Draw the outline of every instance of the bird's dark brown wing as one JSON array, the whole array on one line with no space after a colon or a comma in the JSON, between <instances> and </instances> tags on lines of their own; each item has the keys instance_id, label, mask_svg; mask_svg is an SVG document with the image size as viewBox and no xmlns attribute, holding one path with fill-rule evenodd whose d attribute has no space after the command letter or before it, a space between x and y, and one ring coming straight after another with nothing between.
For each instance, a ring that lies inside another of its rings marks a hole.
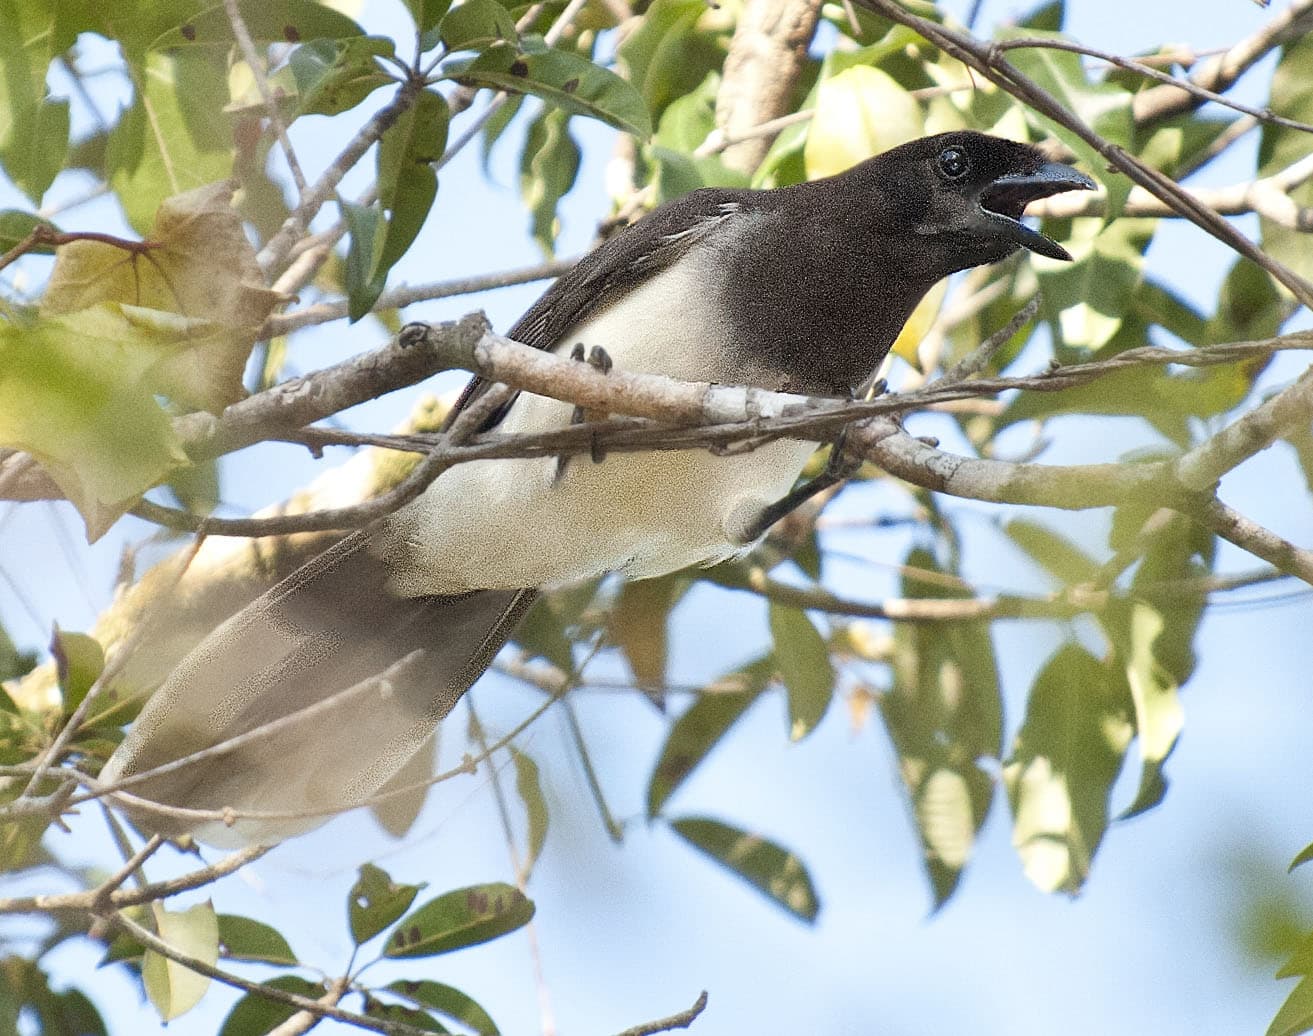
<instances>
[{"instance_id":1,"label":"bird's dark brown wing","mask_svg":"<svg viewBox=\"0 0 1313 1036\"><path fill-rule=\"evenodd\" d=\"M672 265L739 208L752 193L725 189L707 188L693 192L657 210L603 243L585 256L545 292L510 329L509 338L537 349L553 349L574 327L600 312L654 275ZM486 380L475 378L468 384L447 417L448 423L488 387ZM491 430L505 415L513 399L488 419L480 430Z\"/></svg>"}]
</instances>

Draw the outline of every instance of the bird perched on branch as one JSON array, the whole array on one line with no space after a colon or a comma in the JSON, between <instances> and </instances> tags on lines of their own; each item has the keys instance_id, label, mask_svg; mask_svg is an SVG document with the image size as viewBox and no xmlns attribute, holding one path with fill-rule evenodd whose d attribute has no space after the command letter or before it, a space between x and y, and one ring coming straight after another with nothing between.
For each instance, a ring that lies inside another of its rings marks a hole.
<instances>
[{"instance_id":1,"label":"bird perched on branch","mask_svg":"<svg viewBox=\"0 0 1313 1036\"><path fill-rule=\"evenodd\" d=\"M732 457L698 449L589 457L488 460L459 464L438 478L419 499L369 528L349 535L216 629L179 664L148 704L100 776L107 783L134 778L119 800L142 828L223 845L274 842L316 826L333 813L365 803L420 748L514 630L538 591L614 571L638 579L722 560L749 546L792 507L843 472L795 487L815 444L782 438ZM879 367L915 305L936 282L955 272L1004 259L1021 248L1056 259L1070 259L1062 247L1020 222L1030 201L1094 185L1088 177L1024 144L970 132L953 132L909 142L828 179L770 190L702 189L666 204L596 249L550 288L511 329L510 337L535 348L561 351L633 372L830 396L848 396ZM539 432L571 424L574 409L559 400L521 393L483 425L507 432ZM475 381L457 407L469 406L488 386ZM152 772L207 748L205 756Z\"/></svg>"}]
</instances>

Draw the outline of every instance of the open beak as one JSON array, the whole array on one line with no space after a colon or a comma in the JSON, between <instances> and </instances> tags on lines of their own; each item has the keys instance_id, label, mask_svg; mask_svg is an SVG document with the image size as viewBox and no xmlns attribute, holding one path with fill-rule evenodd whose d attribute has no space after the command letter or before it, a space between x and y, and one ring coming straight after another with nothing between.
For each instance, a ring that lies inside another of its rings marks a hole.
<instances>
[{"instance_id":1,"label":"open beak","mask_svg":"<svg viewBox=\"0 0 1313 1036\"><path fill-rule=\"evenodd\" d=\"M1035 253L1058 260L1071 261L1071 255L1060 245L1021 222L1021 217L1027 205L1034 201L1071 190L1093 190L1097 186L1088 176L1065 164L1050 161L1036 171L1028 174L1007 174L996 179L985 188L980 197L982 212L1011 240Z\"/></svg>"}]
</instances>

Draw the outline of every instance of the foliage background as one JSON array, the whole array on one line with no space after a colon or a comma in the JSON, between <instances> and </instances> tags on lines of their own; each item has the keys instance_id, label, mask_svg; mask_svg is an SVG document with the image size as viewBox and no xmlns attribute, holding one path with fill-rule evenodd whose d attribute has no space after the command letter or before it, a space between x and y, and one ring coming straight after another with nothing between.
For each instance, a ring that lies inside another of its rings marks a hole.
<instances>
[{"instance_id":1,"label":"foliage background","mask_svg":"<svg viewBox=\"0 0 1313 1036\"><path fill-rule=\"evenodd\" d=\"M620 849L606 840L559 720L542 723L527 742L547 774L553 827L533 880L546 985L562 1032L607 1032L682 1007L704 986L713 999L696 1032L1064 1033L1259 1031L1287 991L1271 979L1284 934L1313 923L1302 872L1287 880L1284 867L1313 831L1313 807L1305 794L1310 604L1295 595L1213 610L1199 632L1199 669L1188 688L1188 732L1170 761L1171 790L1162 808L1112 831L1079 900L1042 896L1020 874L1002 802L997 802L958 895L934 917L886 737L870 725L855 735L838 708L804 743L788 745L780 701L763 700L681 793L680 810L729 816L800 851L818 887L823 909L814 929L799 924L679 844L666 829L632 824ZM401 881L428 881L433 891L491 879L511 870L485 781L439 787L411 836L396 848L357 814L281 848L222 889L223 909L277 922L302 955L340 963L350 951L341 904L359 861L375 858ZM68 628L83 628L103 605L121 546L146 528L129 518L90 551L74 545L81 528L64 505L31 505L0 512L1 620L22 648L40 648L52 617ZM537 258L514 187L516 156L503 147L486 186L469 151L445 174L436 213L396 276L415 282L510 266ZM1126 54L1168 38L1186 38L1198 50L1231 42L1268 15L1238 0L1203 4L1072 4L1067 29L1084 42ZM637 697L596 693L578 701L595 764L619 813L636 815L667 724ZM672 630L671 682L696 683L744 660L766 643L763 604L706 587L676 613ZM532 961L522 936L442 959L440 976L484 1001L506 1032L532 1032L540 1024ZM1311 527L1307 490L1291 452L1278 446L1227 478L1226 492L1249 502L1253 518L1294 539ZM68 944L47 961L51 970L88 990L119 1034L156 1032L159 1018L121 971L91 971L100 954L88 945ZM1201 307L1211 309L1225 269L1224 256L1192 228L1167 220L1149 252L1152 267ZM242 511L272 502L316 471L300 450L264 446L223 463L225 498ZM1042 591L1046 578L1018 552L1000 550L991 508L959 502L969 577L982 586ZM1002 624L994 630L1014 730L1035 670L1061 638L1055 624ZM585 148L579 184L566 203L561 255L585 247L603 207L607 131L575 123ZM477 301L503 329L539 290L532 286L410 310L410 318L458 316ZM1044 460L1074 463L1115 455L1123 429L1093 422L1069 435ZM485 721L510 725L534 698L493 675L475 691ZM836 589L874 598L897 592L896 574L840 564L833 571ZM844 493L833 514L865 517L901 506L894 494L874 484ZM317 367L359 346L336 324L307 334L303 354ZM168 1025L173 1035L213 1032L233 996L216 988L201 1008ZM59 845L69 862L104 863L108 847L93 820ZM346 415L356 428L389 428L409 410L408 400L386 398ZM1106 536L1107 514L1062 515L1063 531L1094 547ZM293 128L298 150L311 166L331 155L333 143ZM1206 177L1225 184L1248 176L1242 151ZM371 3L364 19L378 32L396 31L391 5ZM1275 386L1298 373L1298 357L1280 357L1264 377ZM889 560L902 558L911 543L905 530L882 533ZM1019 13L1005 4L989 4L980 24ZM26 923L5 919L0 934L21 941ZM83 211L118 229L109 205ZM1132 774L1116 789L1123 804L1135 793ZM1225 547L1221 569L1245 564ZM848 534L838 530L827 542L840 552ZM1273 57L1248 80L1264 83ZM120 87L105 82L107 108Z\"/></svg>"}]
</instances>

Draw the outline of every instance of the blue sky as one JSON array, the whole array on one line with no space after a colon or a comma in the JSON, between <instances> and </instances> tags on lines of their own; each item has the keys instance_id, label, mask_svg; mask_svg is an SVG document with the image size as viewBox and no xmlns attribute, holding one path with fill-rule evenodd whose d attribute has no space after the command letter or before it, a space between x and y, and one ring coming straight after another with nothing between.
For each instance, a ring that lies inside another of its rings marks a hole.
<instances>
[{"instance_id":1,"label":"blue sky","mask_svg":"<svg viewBox=\"0 0 1313 1036\"><path fill-rule=\"evenodd\" d=\"M1265 1026L1287 990L1240 955L1232 932L1239 903L1268 889L1307 891L1307 876L1283 877L1284 864L1313 836L1313 810L1304 787L1307 738L1293 718L1307 713L1310 603L1299 597L1286 603L1217 609L1199 635L1200 669L1186 691L1187 730L1168 770L1174 784L1163 807L1111 830L1086 891L1076 901L1040 895L1020 874L1002 801L997 803L958 897L933 917L888 743L878 728L851 733L841 708L802 744L788 744L782 702L764 699L681 792L671 811L719 815L795 847L810 866L824 909L814 929L800 925L687 849L663 828L631 823L623 847L606 840L559 715L537 724L524 743L545 768L553 828L531 885L546 985L562 1034L606 1033L683 1008L705 987L712 1003L694 1033L1051 1034L1253 1032ZM441 785L407 840L392 844L365 817L349 816L286 846L213 891L219 909L263 918L289 931L298 954L331 970L348 958L344 898L359 863L372 858L402 881L429 881L431 893L512 874L488 784L480 777ZM146 530L128 520L89 551L79 543L81 524L64 506L33 505L0 511L0 571L25 592L20 602L0 579L0 618L17 639L32 647L46 640L50 622L84 629L107 599L120 548ZM515 146L506 144L495 157L491 186L480 181L473 151L452 165L424 236L393 277L415 282L505 268L538 259L515 188ZM1073 4L1068 30L1087 43L1127 53L1166 38L1207 50L1255 29L1274 14L1244 0L1142 4ZM593 758L616 814L636 817L666 723L645 701L597 692L577 702ZM672 680L691 682L723 671L766 643L764 611L752 597L700 589L675 618ZM481 998L508 1034L539 1031L538 995L526 938L521 935L426 964L424 972ZM1290 451L1278 446L1226 478L1224 493L1279 532L1307 540L1310 505ZM1155 239L1150 262L1185 294L1210 309L1227 257L1194 227L1168 222ZM225 465L225 495L239 513L274 500L321 469L291 447L263 447ZM56 972L87 988L110 1016L114 1036L163 1032L154 1013L119 972L90 972L96 953L71 946L49 960ZM991 508L956 502L972 578L1018 591L1044 589L1043 577L1021 557L1000 548ZM1032 674L1065 631L1056 624L997 625L995 640L1015 725ZM584 247L604 206L605 131L579 129L594 144L564 212L563 254ZM1133 428L1068 427L1045 461L1108 460L1141 439ZM505 329L540 289L527 287L408 310L408 318L444 319L480 305ZM380 330L330 327L305 336L295 361L307 369L379 343ZM534 694L493 676L473 692L484 722L505 730L537 703ZM828 543L896 562L908 549L906 532L835 533ZM99 818L88 816L55 846L66 859L107 863ZM893 591L893 568L839 565L839 589L874 598ZM348 416L355 428L387 429L410 411L414 392L360 406ZM866 516L907 506L896 490L878 486L844 495L835 513ZM232 996L215 990L200 1008L167 1027L171 1036L213 1033ZM303 162L322 167L335 145L310 122L294 136ZM1205 172L1202 183L1234 183L1252 170L1252 149ZM1061 516L1062 530L1097 545L1107 515ZM370 26L387 32L396 13L384 3L368 5ZM1301 362L1288 356L1266 376L1274 386L1294 376ZM114 226L109 205L79 210L87 225ZM981 17L986 26L1026 7L991 2ZM1247 567L1245 559L1227 547L1223 567ZM186 865L161 859L152 878Z\"/></svg>"}]
</instances>

